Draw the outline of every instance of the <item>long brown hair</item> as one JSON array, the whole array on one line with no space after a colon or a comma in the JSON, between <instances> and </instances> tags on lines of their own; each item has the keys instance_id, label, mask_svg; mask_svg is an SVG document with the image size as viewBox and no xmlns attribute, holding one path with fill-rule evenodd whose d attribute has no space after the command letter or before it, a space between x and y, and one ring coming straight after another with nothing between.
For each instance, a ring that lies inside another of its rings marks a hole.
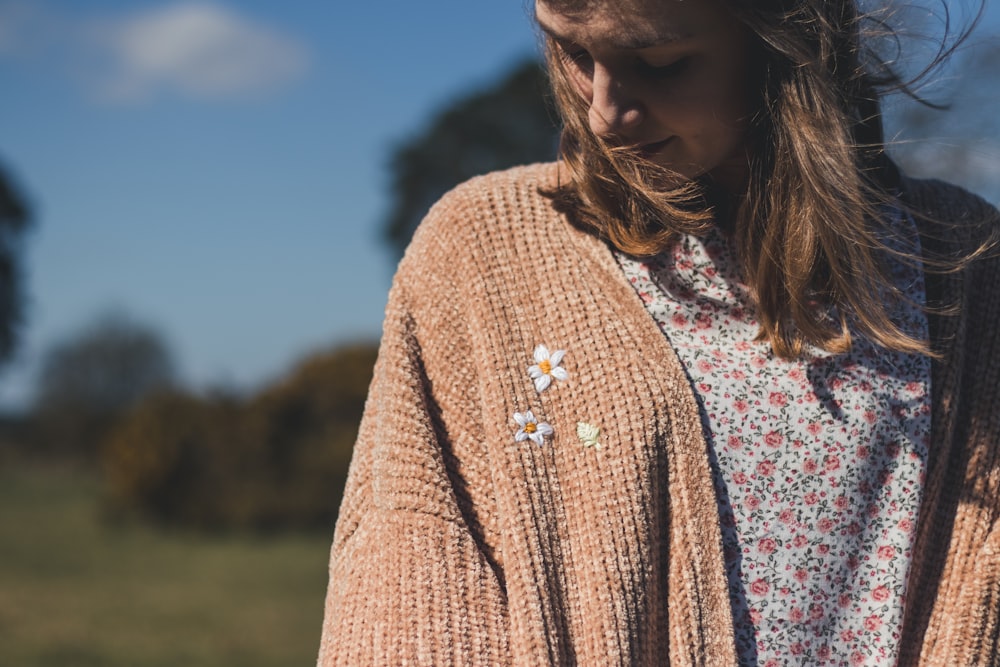
<instances>
[{"instance_id":1,"label":"long brown hair","mask_svg":"<svg viewBox=\"0 0 1000 667\"><path fill-rule=\"evenodd\" d=\"M681 233L701 234L722 216L729 218L745 280L755 296L761 339L769 341L775 354L786 358L800 355L806 342L833 353L851 348L849 321L858 332L885 348L930 354L929 343L902 330L890 317L892 300L902 298L887 274L886 253L899 253L886 243L885 204L896 201L900 175L885 154L879 95L888 86L906 89L905 81L866 47L868 30L885 26L885 22L859 12L854 0L719 0L756 36L755 57L760 78L759 109L749 129L749 181L745 195L732 204L714 194L710 183L697 179L668 190L655 184L665 182L662 169L606 144L589 130L587 103L575 89L557 46L548 39L546 52L553 92L564 123L560 151L570 179L548 195L577 223L599 234L623 252L639 256L656 254ZM589 11L596 0L543 0L554 11L580 14ZM904 254L902 261L919 261Z\"/></svg>"}]
</instances>

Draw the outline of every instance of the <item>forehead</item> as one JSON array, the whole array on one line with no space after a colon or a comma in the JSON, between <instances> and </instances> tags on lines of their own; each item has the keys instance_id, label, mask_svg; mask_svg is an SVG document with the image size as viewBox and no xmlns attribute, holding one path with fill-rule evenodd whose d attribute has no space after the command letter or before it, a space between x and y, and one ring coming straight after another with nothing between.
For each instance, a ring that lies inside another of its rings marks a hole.
<instances>
[{"instance_id":1,"label":"forehead","mask_svg":"<svg viewBox=\"0 0 1000 667\"><path fill-rule=\"evenodd\" d=\"M569 0L536 0L535 11L537 20L542 29L555 37L581 43L597 40L614 48L637 49L696 37L701 38L725 33L731 30L736 21L719 0L590 0L585 2Z\"/></svg>"}]
</instances>

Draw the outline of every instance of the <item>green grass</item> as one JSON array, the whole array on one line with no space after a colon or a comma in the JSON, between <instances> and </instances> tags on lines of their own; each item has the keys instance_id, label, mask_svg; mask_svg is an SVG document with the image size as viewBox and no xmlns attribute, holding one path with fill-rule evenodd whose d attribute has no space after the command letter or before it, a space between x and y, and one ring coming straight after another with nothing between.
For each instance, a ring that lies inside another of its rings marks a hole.
<instances>
[{"instance_id":1,"label":"green grass","mask_svg":"<svg viewBox=\"0 0 1000 667\"><path fill-rule=\"evenodd\" d=\"M213 536L167 533L132 523L113 525L100 519L98 479L78 470L19 466L0 470L0 665L15 667L116 667L285 666L314 664L318 647L330 535L273 537Z\"/></svg>"}]
</instances>

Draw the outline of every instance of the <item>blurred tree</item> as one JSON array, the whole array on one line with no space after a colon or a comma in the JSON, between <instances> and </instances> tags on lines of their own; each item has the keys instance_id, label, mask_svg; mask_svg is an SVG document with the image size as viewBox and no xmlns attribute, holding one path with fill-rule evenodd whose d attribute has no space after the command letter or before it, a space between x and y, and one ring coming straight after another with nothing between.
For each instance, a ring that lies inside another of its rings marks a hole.
<instances>
[{"instance_id":1,"label":"blurred tree","mask_svg":"<svg viewBox=\"0 0 1000 667\"><path fill-rule=\"evenodd\" d=\"M163 523L215 528L236 522L227 512L244 504L244 498L234 497L232 487L250 465L243 453L246 448L240 427L242 405L226 397L202 398L176 391L167 391L148 395L116 425L102 447L101 455L107 488L107 507L116 516L135 514ZM245 512L238 512L241 522Z\"/></svg>"},{"instance_id":2,"label":"blurred tree","mask_svg":"<svg viewBox=\"0 0 1000 667\"><path fill-rule=\"evenodd\" d=\"M311 355L280 381L244 401L223 397L201 398L175 392L153 394L143 401L113 430L101 453L108 483L108 506L117 514L134 513L160 522L206 528L249 528L260 529L315 528L330 530L336 517L376 355L375 345L356 345Z\"/></svg>"},{"instance_id":3,"label":"blurred tree","mask_svg":"<svg viewBox=\"0 0 1000 667\"><path fill-rule=\"evenodd\" d=\"M30 214L24 199L16 189L4 171L0 168L0 363L9 359L17 343L19 331L24 315L24 304L21 263L22 247L21 240L30 223Z\"/></svg>"},{"instance_id":4,"label":"blurred tree","mask_svg":"<svg viewBox=\"0 0 1000 667\"><path fill-rule=\"evenodd\" d=\"M146 395L172 386L175 380L173 359L165 342L155 330L118 313L111 313L103 316L66 339L57 343L44 355L36 389L35 414L41 428L45 449L88 456L95 453L100 441L116 419Z\"/></svg>"},{"instance_id":5,"label":"blurred tree","mask_svg":"<svg viewBox=\"0 0 1000 667\"><path fill-rule=\"evenodd\" d=\"M556 114L547 103L548 97L546 75L537 62L527 61L515 67L493 86L457 100L435 116L427 129L396 147L390 159L391 209L383 224L384 237L397 257L401 255L418 224L432 204L450 189L473 176L516 165L555 159L558 138Z\"/></svg>"}]
</instances>

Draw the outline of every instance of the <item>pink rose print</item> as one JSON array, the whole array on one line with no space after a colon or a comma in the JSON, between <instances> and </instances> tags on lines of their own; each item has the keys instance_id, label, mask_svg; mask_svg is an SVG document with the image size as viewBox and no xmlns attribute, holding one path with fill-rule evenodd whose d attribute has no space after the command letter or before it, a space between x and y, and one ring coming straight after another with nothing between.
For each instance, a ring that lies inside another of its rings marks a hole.
<instances>
[{"instance_id":1,"label":"pink rose print","mask_svg":"<svg viewBox=\"0 0 1000 667\"><path fill-rule=\"evenodd\" d=\"M881 585L872 590L872 597L875 601L880 602L884 602L888 600L890 596L890 591L888 587L884 585Z\"/></svg>"},{"instance_id":2,"label":"pink rose print","mask_svg":"<svg viewBox=\"0 0 1000 667\"><path fill-rule=\"evenodd\" d=\"M868 631L873 632L877 631L882 625L882 621L879 617L875 615L871 615L864 620L864 626Z\"/></svg>"},{"instance_id":3,"label":"pink rose print","mask_svg":"<svg viewBox=\"0 0 1000 667\"><path fill-rule=\"evenodd\" d=\"M776 431L771 431L765 435L765 442L768 446L776 448L782 445L784 441L784 436L780 433Z\"/></svg>"},{"instance_id":4,"label":"pink rose print","mask_svg":"<svg viewBox=\"0 0 1000 667\"><path fill-rule=\"evenodd\" d=\"M753 595L758 596L765 596L770 590L770 585L766 580L759 578L751 582L750 590Z\"/></svg>"},{"instance_id":5,"label":"pink rose print","mask_svg":"<svg viewBox=\"0 0 1000 667\"><path fill-rule=\"evenodd\" d=\"M769 460L759 462L755 469L759 475L765 476L769 476L774 474L776 468L773 462Z\"/></svg>"}]
</instances>

